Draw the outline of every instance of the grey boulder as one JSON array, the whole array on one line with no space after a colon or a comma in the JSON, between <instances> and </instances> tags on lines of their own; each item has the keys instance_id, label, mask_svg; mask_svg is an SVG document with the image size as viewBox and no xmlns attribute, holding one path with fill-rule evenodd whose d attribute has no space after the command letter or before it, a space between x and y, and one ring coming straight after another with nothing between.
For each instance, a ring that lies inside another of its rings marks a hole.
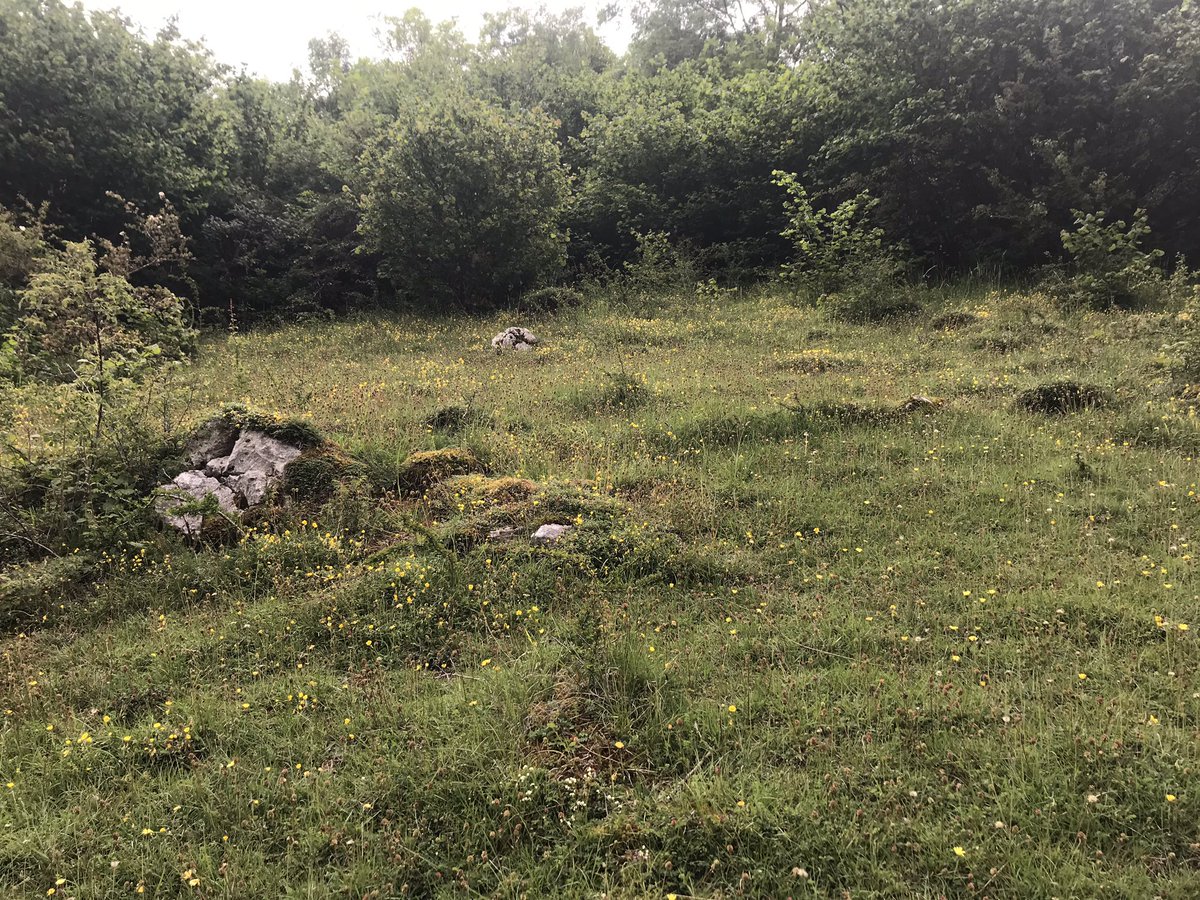
<instances>
[{"instance_id":1,"label":"grey boulder","mask_svg":"<svg viewBox=\"0 0 1200 900\"><path fill-rule=\"evenodd\" d=\"M572 525L551 523L543 525L536 530L531 537L533 542L539 544L551 544L556 542L573 529Z\"/></svg>"},{"instance_id":2,"label":"grey boulder","mask_svg":"<svg viewBox=\"0 0 1200 900\"><path fill-rule=\"evenodd\" d=\"M191 535L197 534L203 526L203 516L195 513L173 513L178 506L213 495L222 511L232 513L261 504L282 476L287 465L302 453L300 448L253 429L238 430L221 420L213 420L202 425L185 449L188 461L194 468L177 475L169 485L162 485L156 507L168 525Z\"/></svg>"},{"instance_id":3,"label":"grey boulder","mask_svg":"<svg viewBox=\"0 0 1200 900\"><path fill-rule=\"evenodd\" d=\"M203 516L198 513L172 513L178 507L196 500L202 500L209 496L214 496L221 510L232 513L238 509L235 493L229 487L197 470L183 472L174 478L170 484L162 486L156 508L170 526L190 535L198 534L203 524Z\"/></svg>"},{"instance_id":4,"label":"grey boulder","mask_svg":"<svg viewBox=\"0 0 1200 900\"><path fill-rule=\"evenodd\" d=\"M492 348L496 350L510 350L527 351L532 350L539 341L535 334L522 327L511 327L496 335L491 342Z\"/></svg>"}]
</instances>

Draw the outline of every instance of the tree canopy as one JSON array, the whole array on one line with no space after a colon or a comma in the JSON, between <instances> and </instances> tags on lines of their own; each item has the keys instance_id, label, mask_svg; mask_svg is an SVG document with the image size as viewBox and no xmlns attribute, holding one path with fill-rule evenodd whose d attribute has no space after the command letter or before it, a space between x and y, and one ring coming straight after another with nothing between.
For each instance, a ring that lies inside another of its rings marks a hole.
<instances>
[{"instance_id":1,"label":"tree canopy","mask_svg":"<svg viewBox=\"0 0 1200 900\"><path fill-rule=\"evenodd\" d=\"M147 207L162 193L173 202L190 245L193 302L250 316L381 303L494 304L589 265L619 266L633 257L643 235L660 234L692 248L709 275L741 279L777 269L789 256L787 195L774 181L777 170L792 174L816 208L833 208L868 192L873 223L929 267L949 272L986 264L1016 273L1062 256L1061 233L1081 210L1128 218L1143 208L1156 245L1172 257L1200 251L1200 6L1185 0L750 0L640 0L627 9L636 31L626 53L614 54L580 13L496 12L475 40L414 10L388 20L378 56L354 60L337 34L313 39L308 70L278 84L229 68L172 28L148 37L116 13L90 12L58 0L0 0L0 205L16 214L42 204L64 240L119 239L123 216L108 191Z\"/></svg>"}]
</instances>

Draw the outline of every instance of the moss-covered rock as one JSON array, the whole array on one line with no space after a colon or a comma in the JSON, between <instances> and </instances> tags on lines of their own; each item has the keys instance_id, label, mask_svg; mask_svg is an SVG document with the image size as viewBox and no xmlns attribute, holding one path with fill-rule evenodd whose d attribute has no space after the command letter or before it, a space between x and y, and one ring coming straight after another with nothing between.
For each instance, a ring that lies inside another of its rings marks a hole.
<instances>
[{"instance_id":1,"label":"moss-covered rock","mask_svg":"<svg viewBox=\"0 0 1200 900\"><path fill-rule=\"evenodd\" d=\"M422 451L411 454L403 463L398 474L398 483L401 489L410 494L420 494L451 477L484 472L484 467L472 451L466 448L453 447L436 450Z\"/></svg>"},{"instance_id":2,"label":"moss-covered rock","mask_svg":"<svg viewBox=\"0 0 1200 900\"><path fill-rule=\"evenodd\" d=\"M333 495L339 483L346 479L365 475L365 467L339 449L331 445L307 449L285 467L280 488L282 496L289 500L304 503L323 503Z\"/></svg>"},{"instance_id":3,"label":"moss-covered rock","mask_svg":"<svg viewBox=\"0 0 1200 900\"><path fill-rule=\"evenodd\" d=\"M306 450L324 445L326 440L319 430L309 422L254 410L238 404L231 404L223 408L218 416L238 430L252 430L259 431L284 443Z\"/></svg>"}]
</instances>

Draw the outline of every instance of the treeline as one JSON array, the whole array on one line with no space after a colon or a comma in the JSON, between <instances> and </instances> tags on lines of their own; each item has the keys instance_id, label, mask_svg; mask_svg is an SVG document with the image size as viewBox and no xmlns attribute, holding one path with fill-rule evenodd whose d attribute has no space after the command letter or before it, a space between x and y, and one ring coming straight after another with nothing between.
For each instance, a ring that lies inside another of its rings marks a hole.
<instances>
[{"instance_id":1,"label":"treeline","mask_svg":"<svg viewBox=\"0 0 1200 900\"><path fill-rule=\"evenodd\" d=\"M623 57L610 51L580 14L506 12L490 17L476 41L415 11L389 21L380 58L354 60L336 35L312 41L308 71L277 84L231 70L170 28L149 39L114 13L89 13L56 0L0 0L0 200L13 221L43 215L63 241L95 236L118 241L129 208L109 194L149 210L164 196L174 204L191 257L186 276L171 288L239 319L394 303L479 306L514 300L534 288L615 269L663 239L688 250L707 273L729 279L755 278L795 258L795 228L786 185L820 210L868 195L871 224L926 272L952 273L976 267L1018 273L1059 257L1076 211L1127 217L1146 209L1156 248L1200 259L1200 5L1187 0L768 0L733 5L705 0L645 0L632 9L636 35Z\"/></svg>"}]
</instances>

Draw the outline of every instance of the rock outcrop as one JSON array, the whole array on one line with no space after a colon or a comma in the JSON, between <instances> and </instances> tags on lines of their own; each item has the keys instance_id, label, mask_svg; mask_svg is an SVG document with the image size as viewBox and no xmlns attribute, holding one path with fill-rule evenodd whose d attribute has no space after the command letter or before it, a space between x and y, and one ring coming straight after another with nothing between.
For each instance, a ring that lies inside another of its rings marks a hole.
<instances>
[{"instance_id":1,"label":"rock outcrop","mask_svg":"<svg viewBox=\"0 0 1200 900\"><path fill-rule=\"evenodd\" d=\"M302 447L292 444L252 427L241 427L223 416L210 420L199 427L185 448L185 459L193 468L180 473L168 484L161 486L156 507L168 525L190 535L199 535L204 523L204 513L193 508L197 502L212 497L221 511L232 514L261 505L282 477L288 464L301 455Z\"/></svg>"}]
</instances>

